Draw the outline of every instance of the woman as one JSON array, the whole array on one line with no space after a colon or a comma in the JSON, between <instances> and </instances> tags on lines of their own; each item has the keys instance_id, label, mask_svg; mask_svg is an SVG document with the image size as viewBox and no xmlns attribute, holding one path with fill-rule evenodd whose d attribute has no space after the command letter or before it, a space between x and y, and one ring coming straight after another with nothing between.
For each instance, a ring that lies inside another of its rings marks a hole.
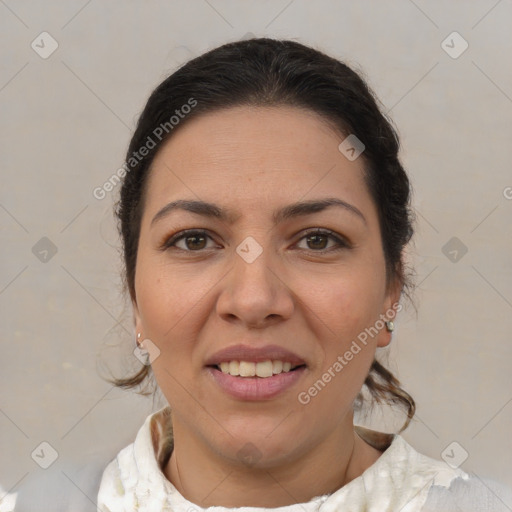
<instances>
[{"instance_id":1,"label":"woman","mask_svg":"<svg viewBox=\"0 0 512 512\"><path fill-rule=\"evenodd\" d=\"M226 44L187 63L156 88L141 115L129 147L117 213L124 246L126 284L133 303L138 356L145 350L149 358L136 375L115 381L120 387L136 387L153 374L169 405L148 417L132 445L123 449L104 471L98 497L98 510L185 511L275 508L280 511L418 511L442 504L445 510L468 505L462 510L502 510L503 501L460 469L418 453L398 434L381 433L352 424L354 411L363 401L363 385L373 400L401 404L408 414L402 432L414 416L415 402L375 357L377 348L389 346L401 295L412 287L401 255L413 232L409 180L398 158L398 138L364 81L346 65L316 50L291 41L256 39Z\"/></svg>"}]
</instances>

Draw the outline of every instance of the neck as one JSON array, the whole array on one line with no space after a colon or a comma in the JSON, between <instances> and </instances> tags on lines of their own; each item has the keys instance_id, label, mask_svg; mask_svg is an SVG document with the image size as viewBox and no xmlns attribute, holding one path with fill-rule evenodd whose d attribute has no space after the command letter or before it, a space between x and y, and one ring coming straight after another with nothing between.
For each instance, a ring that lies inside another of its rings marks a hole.
<instances>
[{"instance_id":1,"label":"neck","mask_svg":"<svg viewBox=\"0 0 512 512\"><path fill-rule=\"evenodd\" d=\"M351 415L350 423L341 425L327 437L292 459L278 462L260 459L257 464L250 466L239 461L224 457L196 437L178 421L173 420L174 448L164 471L165 475L173 484L185 499L205 508L212 506L221 506L229 508L242 507L277 507L308 502L314 497L332 493L359 476L378 459L382 453L363 441L354 430Z\"/></svg>"}]
</instances>

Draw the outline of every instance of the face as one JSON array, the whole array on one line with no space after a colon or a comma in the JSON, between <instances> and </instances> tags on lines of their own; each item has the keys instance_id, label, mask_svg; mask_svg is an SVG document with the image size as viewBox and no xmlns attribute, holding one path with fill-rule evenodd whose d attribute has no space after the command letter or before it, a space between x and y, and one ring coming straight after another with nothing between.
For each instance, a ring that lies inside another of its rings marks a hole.
<instances>
[{"instance_id":1,"label":"face","mask_svg":"<svg viewBox=\"0 0 512 512\"><path fill-rule=\"evenodd\" d=\"M385 264L377 212L363 178L363 157L350 161L337 149L344 137L314 113L290 107L234 107L192 119L169 139L154 159L147 186L137 257L134 309L137 331L161 352L151 363L157 382L172 409L174 431L213 453L232 461L242 460L247 455L259 464L269 466L301 456L338 429L352 425L352 405L368 373L377 347L387 345L391 339L381 320L399 298L399 287L387 288ZM242 377L223 373L222 367L234 370L241 359L240 372L279 372L280 363L253 364L267 360L289 362L298 369L267 377ZM200 201L216 205L213 213L205 208L163 208L177 200ZM335 204L311 207L311 203L328 199ZM310 207L288 208L299 201ZM233 348L235 352L216 355Z\"/></svg>"}]
</instances>

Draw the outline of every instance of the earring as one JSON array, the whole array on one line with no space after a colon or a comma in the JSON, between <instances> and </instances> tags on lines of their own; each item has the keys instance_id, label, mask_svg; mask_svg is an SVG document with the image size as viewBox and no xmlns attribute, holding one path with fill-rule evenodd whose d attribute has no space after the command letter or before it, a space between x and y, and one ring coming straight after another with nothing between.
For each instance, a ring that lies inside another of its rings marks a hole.
<instances>
[{"instance_id":1,"label":"earring","mask_svg":"<svg viewBox=\"0 0 512 512\"><path fill-rule=\"evenodd\" d=\"M394 323L391 321L387 321L385 322L387 330L390 332L394 331Z\"/></svg>"},{"instance_id":2,"label":"earring","mask_svg":"<svg viewBox=\"0 0 512 512\"><path fill-rule=\"evenodd\" d=\"M139 346L140 349L141 347L140 339L141 337L141 333L137 333L137 342L136 340L137 346Z\"/></svg>"}]
</instances>

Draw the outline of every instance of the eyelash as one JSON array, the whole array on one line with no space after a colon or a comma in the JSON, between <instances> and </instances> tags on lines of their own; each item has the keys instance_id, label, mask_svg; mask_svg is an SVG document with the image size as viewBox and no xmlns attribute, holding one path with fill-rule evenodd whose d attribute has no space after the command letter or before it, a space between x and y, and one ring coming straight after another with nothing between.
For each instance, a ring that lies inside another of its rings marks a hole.
<instances>
[{"instance_id":1,"label":"eyelash","mask_svg":"<svg viewBox=\"0 0 512 512\"><path fill-rule=\"evenodd\" d=\"M336 245L337 246L326 249L315 250L313 249L298 249L302 251L309 251L321 254L351 248L351 245L343 238L339 236L332 231L326 229L316 228L305 233L299 240L299 242L305 238L312 235L317 235L326 236L335 241ZM200 253L208 249L191 250L173 247L175 243L187 237L196 236L203 236L213 240L207 231L198 229L190 229L188 230L180 231L163 242L160 250L165 250L173 248L183 252L194 253Z\"/></svg>"}]
</instances>

